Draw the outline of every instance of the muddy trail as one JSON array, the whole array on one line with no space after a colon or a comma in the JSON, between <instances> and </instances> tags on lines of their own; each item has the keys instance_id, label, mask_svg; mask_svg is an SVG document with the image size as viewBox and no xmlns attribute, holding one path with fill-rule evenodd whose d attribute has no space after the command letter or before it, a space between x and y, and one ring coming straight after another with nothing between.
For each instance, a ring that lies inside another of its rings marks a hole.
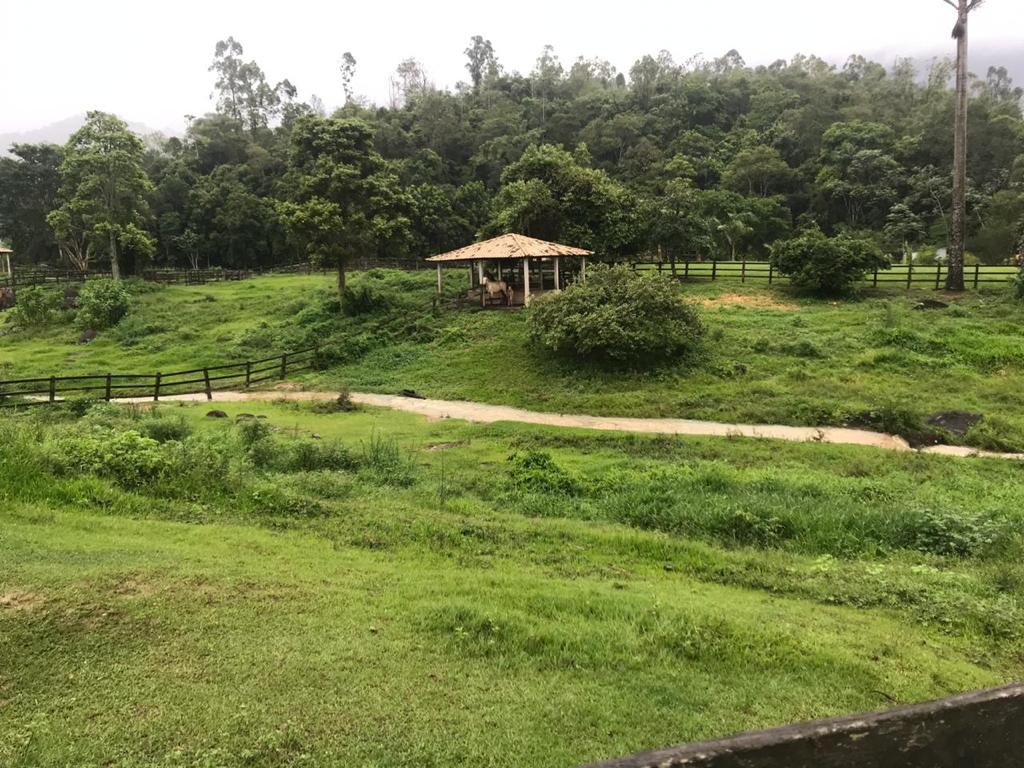
<instances>
[{"instance_id":1,"label":"muddy trail","mask_svg":"<svg viewBox=\"0 0 1024 768\"><path fill-rule=\"evenodd\" d=\"M984 457L1024 461L1024 454L990 452L962 446L938 445L914 449L903 437L865 430L833 427L802 427L779 425L754 425L671 418L641 418L563 414L533 411L512 407L464 401L451 401L372 393L351 393L352 401L359 404L416 413L431 419L455 419L479 423L510 422L582 429L655 434L786 440L784 441L865 446L900 452L916 452L957 457ZM213 392L211 402L286 401L325 401L337 398L337 392L275 390L242 392L234 391ZM184 401L207 402L206 394L166 396L161 401ZM150 398L125 398L118 401L129 403L151 403Z\"/></svg>"}]
</instances>

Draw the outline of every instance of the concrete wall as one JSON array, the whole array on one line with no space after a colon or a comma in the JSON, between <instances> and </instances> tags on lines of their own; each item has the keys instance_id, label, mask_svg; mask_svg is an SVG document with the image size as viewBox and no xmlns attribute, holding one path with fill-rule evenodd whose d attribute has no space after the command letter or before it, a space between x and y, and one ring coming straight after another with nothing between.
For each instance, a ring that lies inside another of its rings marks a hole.
<instances>
[{"instance_id":1,"label":"concrete wall","mask_svg":"<svg viewBox=\"0 0 1024 768\"><path fill-rule=\"evenodd\" d=\"M960 695L948 699L866 715L832 719L744 734L731 738L675 747L595 764L589 768L1009 768L1024 766L1024 683Z\"/></svg>"}]
</instances>

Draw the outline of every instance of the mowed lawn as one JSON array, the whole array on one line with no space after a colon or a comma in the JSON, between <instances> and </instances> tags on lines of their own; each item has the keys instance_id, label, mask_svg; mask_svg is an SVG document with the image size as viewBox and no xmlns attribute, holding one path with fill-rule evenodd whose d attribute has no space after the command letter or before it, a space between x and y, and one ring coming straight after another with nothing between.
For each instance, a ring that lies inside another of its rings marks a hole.
<instances>
[{"instance_id":1,"label":"mowed lawn","mask_svg":"<svg viewBox=\"0 0 1024 768\"><path fill-rule=\"evenodd\" d=\"M902 455L852 447L606 435L513 425L477 426L372 410L328 414L292 404L254 403L225 406L231 419L206 419L207 406L162 406L156 414L116 407L49 411L9 418L0 428L0 702L0 764L15 766L335 766L566 766L662 745L799 720L880 708L1013 680L1021 675L1021 468L1010 462ZM127 433L157 436L168 472L139 478L134 465L87 466L88 434L117 446ZM239 412L268 418L235 422Z\"/></svg>"},{"instance_id":2,"label":"mowed lawn","mask_svg":"<svg viewBox=\"0 0 1024 768\"><path fill-rule=\"evenodd\" d=\"M433 274L374 271L354 275L350 284L368 297L354 316L339 314L331 276L272 276L243 282L144 290L135 297L132 310L119 326L87 345L76 345L78 331L66 322L39 329L20 329L0 337L0 377L82 373L155 373L263 357L316 344L322 347L327 371L306 378L309 386L388 392L412 388L429 397L475 400L551 411L613 415L684 417L736 422L859 426L908 434L927 429L926 418L942 411L971 411L985 417L966 437L943 436L983 448L1024 451L1024 424L1017 383L1024 374L1024 303L1013 299L1008 288L992 287L955 296L923 290L865 289L859 298L826 300L798 297L788 288L730 282L688 284L685 290L704 307L708 335L701 354L673 365L642 371L617 370L551 357L528 343L528 312L455 310L448 307L465 279L464 271L452 271L446 281L447 298L435 307ZM916 303L937 297L951 304L948 309L915 311Z\"/></svg>"}]
</instances>

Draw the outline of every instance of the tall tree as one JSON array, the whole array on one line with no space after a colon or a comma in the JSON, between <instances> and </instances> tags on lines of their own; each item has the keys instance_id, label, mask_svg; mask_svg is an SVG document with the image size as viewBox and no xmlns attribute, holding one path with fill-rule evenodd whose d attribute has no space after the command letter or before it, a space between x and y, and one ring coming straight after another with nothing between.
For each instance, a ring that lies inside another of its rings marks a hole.
<instances>
[{"instance_id":1,"label":"tall tree","mask_svg":"<svg viewBox=\"0 0 1024 768\"><path fill-rule=\"evenodd\" d=\"M966 231L967 152L968 90L969 86L968 57L968 28L969 14L983 4L983 0L943 0L957 11L957 21L952 33L957 42L954 147L953 198L951 221L951 234L948 255L948 269L945 289L953 291L963 291L965 287L963 274Z\"/></svg>"},{"instance_id":2,"label":"tall tree","mask_svg":"<svg viewBox=\"0 0 1024 768\"><path fill-rule=\"evenodd\" d=\"M466 67L470 74L474 91L479 92L485 78L494 78L498 73L499 67L491 41L485 40L482 36L476 35L471 38L471 45L464 52L468 59Z\"/></svg>"},{"instance_id":3,"label":"tall tree","mask_svg":"<svg viewBox=\"0 0 1024 768\"><path fill-rule=\"evenodd\" d=\"M32 263L46 262L57 256L57 246L53 232L46 219L48 213L55 208L60 179L59 167L62 161L62 148L49 144L16 144L11 147L11 157L0 157L0 236L9 239L17 257Z\"/></svg>"},{"instance_id":4,"label":"tall tree","mask_svg":"<svg viewBox=\"0 0 1024 768\"><path fill-rule=\"evenodd\" d=\"M373 148L371 128L362 121L351 119L327 119L309 115L297 120L290 137L289 168L285 181L289 199L278 203L278 212L292 242L307 253L312 260L336 269L339 297L344 300L347 267L352 260L363 254L376 254L380 246L394 237L402 217L389 215L395 208L393 201L399 186L397 177L390 172L385 161Z\"/></svg>"},{"instance_id":5,"label":"tall tree","mask_svg":"<svg viewBox=\"0 0 1024 768\"><path fill-rule=\"evenodd\" d=\"M215 47L214 60L208 69L217 75L216 85L217 107L222 113L243 122L252 135L267 127L272 119L281 113L283 103L293 100L297 93L295 87L286 79L273 86L269 84L263 71L255 61L244 61L242 57L244 52L242 45L232 37L217 42Z\"/></svg>"},{"instance_id":6,"label":"tall tree","mask_svg":"<svg viewBox=\"0 0 1024 768\"><path fill-rule=\"evenodd\" d=\"M342 85L346 104L352 101L353 95L352 81L355 75L357 61L351 52L347 51L342 54L342 60L339 68L341 73Z\"/></svg>"},{"instance_id":7,"label":"tall tree","mask_svg":"<svg viewBox=\"0 0 1024 768\"><path fill-rule=\"evenodd\" d=\"M62 184L60 192L61 206L47 217L60 239L83 238L94 249L108 251L113 278L121 279L121 255L127 251L143 256L151 254L155 245L146 228L149 212L147 199L154 188L142 165L144 147L141 139L130 131L125 123L114 115L94 111L88 113L85 124L69 138L61 168Z\"/></svg>"}]
</instances>

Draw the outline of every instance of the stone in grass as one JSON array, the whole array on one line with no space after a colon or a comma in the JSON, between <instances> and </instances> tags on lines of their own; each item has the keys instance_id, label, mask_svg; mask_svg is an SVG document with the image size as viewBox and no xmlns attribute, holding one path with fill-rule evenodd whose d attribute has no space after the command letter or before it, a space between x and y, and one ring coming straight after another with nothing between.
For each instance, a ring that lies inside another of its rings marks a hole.
<instances>
[{"instance_id":1,"label":"stone in grass","mask_svg":"<svg viewBox=\"0 0 1024 768\"><path fill-rule=\"evenodd\" d=\"M248 413L240 413L235 416L236 421L249 420L255 420L256 416L252 414Z\"/></svg>"},{"instance_id":2,"label":"stone in grass","mask_svg":"<svg viewBox=\"0 0 1024 768\"><path fill-rule=\"evenodd\" d=\"M215 409L207 412L206 417L209 418L228 418L228 414L222 410Z\"/></svg>"},{"instance_id":3,"label":"stone in grass","mask_svg":"<svg viewBox=\"0 0 1024 768\"><path fill-rule=\"evenodd\" d=\"M939 300L931 299L926 299L916 304L913 308L915 310L924 310L943 309L948 308L948 304Z\"/></svg>"},{"instance_id":4,"label":"stone in grass","mask_svg":"<svg viewBox=\"0 0 1024 768\"><path fill-rule=\"evenodd\" d=\"M983 414L959 411L950 411L933 414L927 418L927 424L942 428L952 434L962 437L974 426L982 420Z\"/></svg>"},{"instance_id":5,"label":"stone in grass","mask_svg":"<svg viewBox=\"0 0 1024 768\"><path fill-rule=\"evenodd\" d=\"M85 329L81 334L77 342L79 344L87 344L94 340L98 335L96 330L92 329Z\"/></svg>"}]
</instances>

